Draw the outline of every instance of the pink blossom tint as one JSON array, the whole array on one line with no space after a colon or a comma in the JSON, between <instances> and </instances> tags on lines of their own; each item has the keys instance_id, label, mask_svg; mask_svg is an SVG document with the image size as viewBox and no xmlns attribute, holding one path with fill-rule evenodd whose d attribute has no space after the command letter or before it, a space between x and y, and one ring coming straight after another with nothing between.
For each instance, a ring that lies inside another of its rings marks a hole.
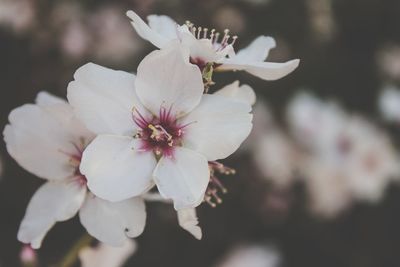
<instances>
[{"instance_id":1,"label":"pink blossom tint","mask_svg":"<svg viewBox=\"0 0 400 267\"><path fill-rule=\"evenodd\" d=\"M77 181L81 186L85 186L86 188L87 182L87 178L80 171L80 165L82 157L83 152L85 147L83 138L80 143L81 144L74 143L76 142L71 142L72 146L76 149L74 153L70 153L66 152L60 150L60 152L69 156L70 158L69 164L73 166L75 168L74 173L71 178L75 181Z\"/></svg>"},{"instance_id":2,"label":"pink blossom tint","mask_svg":"<svg viewBox=\"0 0 400 267\"><path fill-rule=\"evenodd\" d=\"M145 118L138 110L134 109L133 120L138 127L140 128L135 136L142 141L141 149L145 151L153 151L158 156L165 156L173 158L174 151L174 147L182 145L182 140L184 133L184 129L188 124L183 125L179 124L176 116L171 113L172 109L172 106L168 109L161 107L159 112L159 116L154 116L150 119Z\"/></svg>"}]
</instances>

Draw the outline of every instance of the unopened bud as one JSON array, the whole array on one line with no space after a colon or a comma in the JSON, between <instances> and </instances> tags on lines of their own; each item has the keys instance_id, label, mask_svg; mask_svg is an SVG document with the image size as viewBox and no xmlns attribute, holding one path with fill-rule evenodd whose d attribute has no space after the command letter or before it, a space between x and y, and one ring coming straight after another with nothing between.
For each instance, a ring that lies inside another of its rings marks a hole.
<instances>
[{"instance_id":1,"label":"unopened bud","mask_svg":"<svg viewBox=\"0 0 400 267\"><path fill-rule=\"evenodd\" d=\"M24 245L21 250L20 255L20 260L23 266L26 267L34 267L38 266L37 263L37 255L35 250L29 245Z\"/></svg>"}]
</instances>

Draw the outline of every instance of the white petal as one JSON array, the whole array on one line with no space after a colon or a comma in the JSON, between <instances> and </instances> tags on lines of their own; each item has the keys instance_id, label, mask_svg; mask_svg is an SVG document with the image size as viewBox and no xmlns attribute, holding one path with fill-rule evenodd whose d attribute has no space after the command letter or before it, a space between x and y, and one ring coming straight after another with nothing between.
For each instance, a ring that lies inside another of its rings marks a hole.
<instances>
[{"instance_id":1,"label":"white petal","mask_svg":"<svg viewBox=\"0 0 400 267\"><path fill-rule=\"evenodd\" d=\"M73 143L77 137L71 134L72 129L68 129L68 125L71 120L72 112L66 112L64 108L67 105L59 104L50 107L42 108L36 105L28 104L15 109L10 113L9 118L10 124L6 126L3 133L8 152L23 168L36 175L42 178L53 180L62 179L71 176L75 170L69 163L70 155L76 153Z\"/></svg>"},{"instance_id":2,"label":"white petal","mask_svg":"<svg viewBox=\"0 0 400 267\"><path fill-rule=\"evenodd\" d=\"M219 61L222 65L217 69L222 70L243 70L253 75L265 80L274 80L282 78L296 69L299 63L299 60L293 60L283 63L264 62L268 55L270 49L275 48L275 42L273 38L264 36L260 36L253 41L249 46L241 50L234 56L230 58Z\"/></svg>"},{"instance_id":3,"label":"white petal","mask_svg":"<svg viewBox=\"0 0 400 267\"><path fill-rule=\"evenodd\" d=\"M122 247L114 247L101 243L95 248L87 247L83 249L79 252L79 257L81 261L83 267L121 267L134 253L137 249L137 245L135 241L129 239L124 243Z\"/></svg>"},{"instance_id":4,"label":"white petal","mask_svg":"<svg viewBox=\"0 0 400 267\"><path fill-rule=\"evenodd\" d=\"M68 100L73 107L77 115L86 125L90 129L98 134L108 134L133 135L137 128L132 119L132 111L133 107L137 108L143 113L144 109L139 102L136 96L134 87L135 75L126 72L109 69L92 63L88 63L77 70L74 75L75 80L70 83L68 87Z\"/></svg>"},{"instance_id":5,"label":"white petal","mask_svg":"<svg viewBox=\"0 0 400 267\"><path fill-rule=\"evenodd\" d=\"M78 146L86 145L93 139L95 135L90 131L86 127L76 116L71 105L70 106L65 100L64 103L53 103L55 104L41 106L42 110L46 112L63 126L62 130L69 139L65 145L69 145L69 146L73 143Z\"/></svg>"},{"instance_id":6,"label":"white petal","mask_svg":"<svg viewBox=\"0 0 400 267\"><path fill-rule=\"evenodd\" d=\"M26 214L21 223L18 233L18 240L24 243L30 243L32 247L36 249L40 247L43 239L46 234L55 223L58 222L67 220L73 217L77 212L81 206L85 198L86 192L86 188L73 181L67 181L63 182L48 182L41 186L33 196L27 208Z\"/></svg>"},{"instance_id":7,"label":"white petal","mask_svg":"<svg viewBox=\"0 0 400 267\"><path fill-rule=\"evenodd\" d=\"M187 113L193 109L199 103L204 90L202 76L198 67L189 63L188 51L182 48L177 42L161 50L154 51L144 58L138 68L136 82L136 86L137 94L144 106L148 108L153 114L158 115L161 106L168 108L172 105L172 112L179 116Z\"/></svg>"},{"instance_id":8,"label":"white petal","mask_svg":"<svg viewBox=\"0 0 400 267\"><path fill-rule=\"evenodd\" d=\"M209 161L226 158L238 149L240 145L246 138L249 134L252 128L252 115L250 114L251 108L249 104L233 101L225 97L214 95L204 95L202 100L198 107L181 120L183 124L190 124L185 128L184 139L184 143L185 147L192 149L206 156Z\"/></svg>"},{"instance_id":9,"label":"white petal","mask_svg":"<svg viewBox=\"0 0 400 267\"><path fill-rule=\"evenodd\" d=\"M154 31L158 33L162 36L170 40L177 39L178 24L171 18L167 16L163 15L149 15L147 18L149 27Z\"/></svg>"},{"instance_id":10,"label":"white petal","mask_svg":"<svg viewBox=\"0 0 400 267\"><path fill-rule=\"evenodd\" d=\"M66 102L64 99L60 98L49 93L44 91L42 91L38 93L34 102L40 106L47 106L57 104L65 104Z\"/></svg>"},{"instance_id":11,"label":"white petal","mask_svg":"<svg viewBox=\"0 0 400 267\"><path fill-rule=\"evenodd\" d=\"M274 48L276 45L275 40L271 37L263 36L259 36L249 45L247 47L240 50L238 52L234 58L238 61L251 62L261 62L265 61L268 56L270 49Z\"/></svg>"},{"instance_id":12,"label":"white petal","mask_svg":"<svg viewBox=\"0 0 400 267\"><path fill-rule=\"evenodd\" d=\"M202 231L200 227L198 225L198 220L196 212L197 211L193 208L187 208L189 209L185 209L179 210L177 212L179 225L184 229L193 235L196 239L201 240L202 236Z\"/></svg>"},{"instance_id":13,"label":"white petal","mask_svg":"<svg viewBox=\"0 0 400 267\"><path fill-rule=\"evenodd\" d=\"M146 219L146 214L144 201L140 198L132 198L119 202L110 202L96 197L92 194L88 194L84 203L80 211L80 220L82 224L90 234L102 242L114 246L122 246L127 239L139 236L144 230Z\"/></svg>"},{"instance_id":14,"label":"white petal","mask_svg":"<svg viewBox=\"0 0 400 267\"><path fill-rule=\"evenodd\" d=\"M184 28L179 28L181 29L180 34L179 32L181 41L184 46L189 48L190 53L190 57L196 59L200 59L205 62L215 62L225 57L228 53L229 49L225 49L221 51L216 52L215 48L213 46L212 42L208 39L197 39L193 34L189 32Z\"/></svg>"},{"instance_id":15,"label":"white petal","mask_svg":"<svg viewBox=\"0 0 400 267\"><path fill-rule=\"evenodd\" d=\"M175 209L177 210L197 206L202 202L209 180L209 176L210 176L207 159L203 156L191 150L181 147L176 147L174 153L173 158L165 157L161 158L158 163L153 175L160 194L165 198L173 200Z\"/></svg>"},{"instance_id":16,"label":"white petal","mask_svg":"<svg viewBox=\"0 0 400 267\"><path fill-rule=\"evenodd\" d=\"M141 37L146 40L147 40L157 47L160 48L164 47L171 39L168 35L163 35L164 31L163 33L157 32L158 28L153 29L148 26L136 13L130 10L127 12L127 16L133 21L131 23L134 28L140 37Z\"/></svg>"},{"instance_id":17,"label":"white petal","mask_svg":"<svg viewBox=\"0 0 400 267\"><path fill-rule=\"evenodd\" d=\"M239 81L236 81L213 93L216 95L219 95L231 98L231 99L251 105L254 105L256 101L256 95L253 89L248 85L243 85L239 86Z\"/></svg>"},{"instance_id":18,"label":"white petal","mask_svg":"<svg viewBox=\"0 0 400 267\"><path fill-rule=\"evenodd\" d=\"M90 141L94 138L94 134L87 129L85 125L76 117L71 106L67 101L63 99L50 94L44 91L41 92L39 92L35 100L36 104L42 108L46 112L61 124L63 125L63 132L67 133L71 136L71 140L68 142L74 141L76 144L75 140L80 142L83 137L86 141Z\"/></svg>"},{"instance_id":19,"label":"white petal","mask_svg":"<svg viewBox=\"0 0 400 267\"><path fill-rule=\"evenodd\" d=\"M141 194L148 190L153 184L151 179L151 175L156 165L156 160L152 152L146 152L140 151L140 141L134 139L130 137L126 137L106 135L100 135L94 139L92 143L84 151L80 167L81 172L85 175L88 181L88 187L94 194L104 199L115 202L127 199Z\"/></svg>"},{"instance_id":20,"label":"white petal","mask_svg":"<svg viewBox=\"0 0 400 267\"><path fill-rule=\"evenodd\" d=\"M220 63L224 64L217 68L220 70L243 70L253 75L265 80L276 80L281 78L287 75L293 71L298 67L299 63L299 59L292 60L284 63L262 62L250 62L233 59L226 59Z\"/></svg>"}]
</instances>

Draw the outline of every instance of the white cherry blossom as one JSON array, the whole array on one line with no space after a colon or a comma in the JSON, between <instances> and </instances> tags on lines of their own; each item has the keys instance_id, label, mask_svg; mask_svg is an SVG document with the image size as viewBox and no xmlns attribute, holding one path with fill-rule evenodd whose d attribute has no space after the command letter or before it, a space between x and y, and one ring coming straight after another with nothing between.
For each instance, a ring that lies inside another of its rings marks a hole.
<instances>
[{"instance_id":1,"label":"white cherry blossom","mask_svg":"<svg viewBox=\"0 0 400 267\"><path fill-rule=\"evenodd\" d=\"M76 215L78 211L81 222L90 234L98 239L111 245L120 245L129 237L136 237L143 231L146 217L144 203L141 198L131 198L121 202L113 203L98 198L88 191L86 184L86 178L79 170L82 153L88 143L94 138L94 134L88 130L75 116L71 107L63 100L42 92L36 98L36 104L27 104L13 110L9 116L9 124L5 127L4 136L8 152L23 168L46 181L36 192L30 202L18 232L18 238L21 242L30 243L33 248L39 248L46 234L53 226L57 222L68 220Z\"/></svg>"},{"instance_id":2,"label":"white cherry blossom","mask_svg":"<svg viewBox=\"0 0 400 267\"><path fill-rule=\"evenodd\" d=\"M136 78L133 74L120 71L116 71L93 64L87 64L76 71L74 81L68 86L68 98L76 113L97 136L84 152L80 169L87 178L89 188L98 196L111 201L119 201L142 194L156 184L160 193L164 198L172 199L177 210L197 206L203 201L207 186L210 180L210 171L207 162L225 158L236 150L248 135L252 126L251 105L222 96L203 94L204 87L201 73L197 67L189 63L188 51L177 43L170 46L150 53L139 65Z\"/></svg>"},{"instance_id":3,"label":"white cherry blossom","mask_svg":"<svg viewBox=\"0 0 400 267\"><path fill-rule=\"evenodd\" d=\"M128 11L127 16L132 20L132 24L139 36L148 41L159 48L163 48L168 45L171 41L180 40L182 44L188 47L190 51L191 62L199 66L202 72L209 62L217 70L242 70L260 78L266 80L274 80L282 78L296 69L299 63L298 59L293 60L283 63L279 63L265 62L270 50L276 46L274 39L266 36L259 36L249 44L246 48L242 49L235 53L233 46L237 36L229 36L229 30L225 30L223 36L213 29L209 31L207 28L197 27L190 23L180 26L170 17L163 15L152 15L148 16L148 25L133 11Z\"/></svg>"},{"instance_id":4,"label":"white cherry blossom","mask_svg":"<svg viewBox=\"0 0 400 267\"><path fill-rule=\"evenodd\" d=\"M301 173L309 193L313 210L320 214L328 216L336 215L354 201L376 202L381 199L388 185L400 178L399 155L394 149L392 142L385 132L366 119L358 115L350 115L333 102L324 102L306 94L301 94L293 100L289 106L288 113L289 123L294 135L304 154L300 159L299 165Z\"/></svg>"},{"instance_id":5,"label":"white cherry blossom","mask_svg":"<svg viewBox=\"0 0 400 267\"><path fill-rule=\"evenodd\" d=\"M365 201L376 202L382 198L387 187L390 182L400 179L400 159L390 139L385 132L374 125L367 120L359 116L354 115L349 118L344 137L348 140L349 146L348 168L347 168L350 190L357 199Z\"/></svg>"},{"instance_id":6,"label":"white cherry blossom","mask_svg":"<svg viewBox=\"0 0 400 267\"><path fill-rule=\"evenodd\" d=\"M346 121L346 114L335 102L324 102L307 93L299 93L288 105L287 119L295 139L303 146L307 149L323 155L331 155L331 152L336 150L332 146L332 145L336 146L336 141L345 127Z\"/></svg>"},{"instance_id":7,"label":"white cherry blossom","mask_svg":"<svg viewBox=\"0 0 400 267\"><path fill-rule=\"evenodd\" d=\"M325 218L332 218L343 212L348 208L349 208L354 201L354 196L351 191L349 185L349 180L345 169L338 167L335 163L320 157L313 155L303 155L301 166L301 170L306 188L308 200L311 211L315 214Z\"/></svg>"},{"instance_id":8,"label":"white cherry blossom","mask_svg":"<svg viewBox=\"0 0 400 267\"><path fill-rule=\"evenodd\" d=\"M380 96L379 101L379 107L381 111L382 114L387 121L398 123L400 122L400 89L394 86L389 86L385 87Z\"/></svg>"}]
</instances>

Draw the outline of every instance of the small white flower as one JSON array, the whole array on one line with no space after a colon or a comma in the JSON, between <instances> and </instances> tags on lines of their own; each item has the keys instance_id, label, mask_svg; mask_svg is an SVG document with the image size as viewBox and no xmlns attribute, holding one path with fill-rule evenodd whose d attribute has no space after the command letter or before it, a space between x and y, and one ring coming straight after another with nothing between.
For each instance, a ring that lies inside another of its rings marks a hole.
<instances>
[{"instance_id":1,"label":"small white flower","mask_svg":"<svg viewBox=\"0 0 400 267\"><path fill-rule=\"evenodd\" d=\"M190 63L187 51L175 43L167 48L150 53L139 65L137 76L121 71L115 71L92 64L88 64L80 68L75 74L75 81L71 82L68 89L68 99L80 118L86 123L87 127L99 135L88 147L83 154L81 172L87 177L89 188L98 196L111 201L118 201L143 194L155 184L163 197L174 200L174 208L179 209L198 206L202 201L210 178L208 162L225 158L234 152L248 135L252 126L251 106L222 96L203 94L204 87L201 74L198 68Z\"/></svg>"},{"instance_id":2,"label":"small white flower","mask_svg":"<svg viewBox=\"0 0 400 267\"><path fill-rule=\"evenodd\" d=\"M313 155L304 155L301 164L301 171L306 187L310 209L317 215L327 218L331 218L336 216L347 209L353 202L354 198L350 190L348 177L345 170L337 166L333 163L317 156Z\"/></svg>"},{"instance_id":3,"label":"small white flower","mask_svg":"<svg viewBox=\"0 0 400 267\"><path fill-rule=\"evenodd\" d=\"M9 28L18 34L23 33L31 29L35 26L36 22L36 15L37 11L36 9L35 2L28 0L2 0L0 3L0 27L5 27Z\"/></svg>"},{"instance_id":4,"label":"small white flower","mask_svg":"<svg viewBox=\"0 0 400 267\"><path fill-rule=\"evenodd\" d=\"M274 248L269 246L255 245L243 245L235 248L229 252L221 262L216 266L221 267L276 267L280 266L281 262L281 256L279 252Z\"/></svg>"},{"instance_id":5,"label":"small white flower","mask_svg":"<svg viewBox=\"0 0 400 267\"><path fill-rule=\"evenodd\" d=\"M74 115L71 107L63 100L42 92L38 96L35 104L27 104L13 110L9 116L10 124L6 126L3 134L9 154L26 170L48 181L39 188L32 198L18 232L18 239L22 242L31 244L33 248L39 248L46 234L56 222L67 220L75 216L78 210L81 222L89 233L101 241L114 245L121 245L129 237L136 237L143 231L145 223L145 209L143 200L139 198L132 198L122 202L112 203L96 197L87 190L86 178L79 170L82 153L85 147L94 137Z\"/></svg>"},{"instance_id":6,"label":"small white flower","mask_svg":"<svg viewBox=\"0 0 400 267\"><path fill-rule=\"evenodd\" d=\"M349 120L343 136L347 139L350 146L347 159L347 170L349 183L349 187L352 193L357 199L366 201L375 202L381 199L389 183L400 178L400 158L395 150L391 141L385 133L365 119L358 116L351 116Z\"/></svg>"},{"instance_id":7,"label":"small white flower","mask_svg":"<svg viewBox=\"0 0 400 267\"><path fill-rule=\"evenodd\" d=\"M249 73L265 80L275 80L285 76L298 67L299 59L292 60L284 63L277 63L265 62L270 50L276 46L275 42L273 38L265 36L260 36L253 41L249 46L235 53L233 46L237 37L235 36L231 38L227 29L222 36L214 30L209 31L207 28L195 27L190 23L180 26L169 17L164 15L160 16L156 15L152 15L148 16L148 26L134 11L128 11L127 15L132 21L132 25L140 36L144 39L149 41L158 48L163 48L169 44L172 40L180 40L182 44L188 47L190 51L191 62L199 66L202 71L208 63L212 63L216 70L243 70Z\"/></svg>"},{"instance_id":8,"label":"small white flower","mask_svg":"<svg viewBox=\"0 0 400 267\"><path fill-rule=\"evenodd\" d=\"M287 114L287 119L294 136L299 143L306 148L306 149L326 155L330 155L330 152L334 151L331 146L336 144L337 139L345 126L346 120L346 114L336 103L332 102L325 103L314 97L306 93L301 93L294 98L289 104Z\"/></svg>"},{"instance_id":9,"label":"small white flower","mask_svg":"<svg viewBox=\"0 0 400 267\"><path fill-rule=\"evenodd\" d=\"M320 214L331 216L336 214L345 208L354 200L373 202L380 200L390 182L400 178L399 156L395 151L389 138L384 132L367 120L359 116L346 114L342 109L332 102L325 103L313 97L304 94L298 96L289 107L289 123L297 140L302 147L304 155L299 165L305 182L310 194L312 208Z\"/></svg>"},{"instance_id":10,"label":"small white flower","mask_svg":"<svg viewBox=\"0 0 400 267\"><path fill-rule=\"evenodd\" d=\"M127 260L134 254L137 249L137 245L135 241L129 239L124 242L123 246L119 247L111 247L106 244L102 243L94 248L89 247L82 249L79 253L79 257L81 261L83 267L122 267Z\"/></svg>"},{"instance_id":11,"label":"small white flower","mask_svg":"<svg viewBox=\"0 0 400 267\"><path fill-rule=\"evenodd\" d=\"M387 86L382 92L379 99L379 107L385 119L391 122L400 122L400 90L397 88L393 86Z\"/></svg>"}]
</instances>

